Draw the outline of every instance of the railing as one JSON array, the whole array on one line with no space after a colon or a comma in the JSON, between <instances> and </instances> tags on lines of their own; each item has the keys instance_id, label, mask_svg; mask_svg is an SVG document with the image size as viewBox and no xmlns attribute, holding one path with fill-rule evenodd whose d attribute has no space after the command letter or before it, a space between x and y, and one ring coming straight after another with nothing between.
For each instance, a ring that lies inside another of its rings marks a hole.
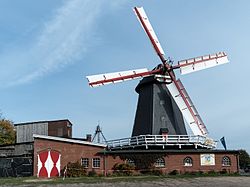
<instances>
[{"instance_id":1,"label":"railing","mask_svg":"<svg viewBox=\"0 0 250 187\"><path fill-rule=\"evenodd\" d=\"M139 135L141 136L136 136L128 138L125 138L107 141L108 148L112 149L117 148L129 147L146 146L146 148L149 146L153 145L160 146L165 146L178 145L181 149L181 146L186 145L194 145L197 149L197 146L209 148L215 148L217 143L216 141L207 137L198 135L197 136L193 135L167 135L169 136L163 135Z\"/></svg>"}]
</instances>

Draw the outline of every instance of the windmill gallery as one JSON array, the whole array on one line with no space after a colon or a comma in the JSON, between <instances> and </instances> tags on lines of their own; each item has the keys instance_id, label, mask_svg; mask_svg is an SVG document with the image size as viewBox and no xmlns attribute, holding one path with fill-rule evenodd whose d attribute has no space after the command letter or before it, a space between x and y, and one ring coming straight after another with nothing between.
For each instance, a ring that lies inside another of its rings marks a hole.
<instances>
[{"instance_id":1,"label":"windmill gallery","mask_svg":"<svg viewBox=\"0 0 250 187\"><path fill-rule=\"evenodd\" d=\"M211 171L233 173L238 172L238 151L232 150L222 150L216 149L217 142L210 137L207 129L196 109L187 92L180 80L175 77L174 70L179 69L183 75L229 62L226 53L222 52L179 61L177 65L173 65L172 60L165 58L165 54L144 10L142 7L135 7L134 11L161 62L152 70L145 69L140 69L103 74L87 76L90 86L95 87L124 81L138 78L142 78L136 88L136 92L139 94L133 129L131 137L114 140L109 140L104 143L97 143L91 142L91 138L81 139L72 138L72 124L67 120L35 122L20 124L16 124L18 145L29 145L29 156L34 158L32 165L32 175L47 177L62 175L61 170L70 162L74 162L79 161L87 171L94 171L100 174L106 175L113 172L115 164L121 164L125 163L134 166L134 172L140 172L154 168L164 173L169 173L176 170L178 173L193 172L207 172ZM190 128L192 133L188 135L186 127ZM25 140L21 137L30 137L30 139ZM32 133L26 129L33 128ZM0 153L4 149L0 146ZM8 157L21 155L7 155Z\"/></svg>"}]
</instances>

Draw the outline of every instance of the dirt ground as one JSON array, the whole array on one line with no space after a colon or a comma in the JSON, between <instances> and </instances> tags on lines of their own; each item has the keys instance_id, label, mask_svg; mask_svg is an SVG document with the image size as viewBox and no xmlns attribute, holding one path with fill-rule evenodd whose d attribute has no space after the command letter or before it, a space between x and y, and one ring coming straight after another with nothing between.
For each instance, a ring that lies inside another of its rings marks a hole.
<instances>
[{"instance_id":1,"label":"dirt ground","mask_svg":"<svg viewBox=\"0 0 250 187\"><path fill-rule=\"evenodd\" d=\"M111 183L105 182L105 183L83 184L60 184L52 185L44 184L38 185L34 183L35 184L20 185L23 187L39 186L40 187L50 186L63 187L69 186L74 187L127 187L149 187L154 186L179 187L250 187L250 177L240 176L236 176L238 177L209 177L187 178L165 178L157 180L152 181L138 182L123 182Z\"/></svg>"},{"instance_id":2,"label":"dirt ground","mask_svg":"<svg viewBox=\"0 0 250 187\"><path fill-rule=\"evenodd\" d=\"M81 186L82 187L117 187L115 186L122 187L149 187L154 186L179 187L231 187L250 187L250 177L202 177L200 178L194 178L182 179L184 178L168 179L166 178L161 180L142 182L130 182L110 183L90 184L80 184L70 185L73 187ZM58 187L62 186L64 185L58 185Z\"/></svg>"}]
</instances>

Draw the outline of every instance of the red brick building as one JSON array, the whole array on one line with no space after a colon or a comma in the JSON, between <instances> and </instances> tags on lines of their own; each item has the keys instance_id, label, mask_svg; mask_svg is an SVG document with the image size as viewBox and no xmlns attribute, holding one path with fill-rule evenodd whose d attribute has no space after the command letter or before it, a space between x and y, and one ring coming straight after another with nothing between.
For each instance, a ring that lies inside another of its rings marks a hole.
<instances>
[{"instance_id":1,"label":"red brick building","mask_svg":"<svg viewBox=\"0 0 250 187\"><path fill-rule=\"evenodd\" d=\"M113 172L113 166L117 163L126 163L135 164L137 171L147 169L150 164L153 164L156 169L162 170L163 173L168 173L174 170L180 173L193 172L205 172L214 171L216 172L225 171L229 173L233 173L238 172L238 153L237 151L201 149L130 149L108 150L105 145L84 141L65 138L40 135L34 135L34 175L38 176L39 154L45 151L55 151L59 153L60 163L54 163L54 165L58 165L58 171L62 170L69 162L74 162L78 161L85 167L87 171L95 171L96 173L105 175Z\"/></svg>"},{"instance_id":2,"label":"red brick building","mask_svg":"<svg viewBox=\"0 0 250 187\"><path fill-rule=\"evenodd\" d=\"M105 151L106 145L93 143L91 142L79 140L65 138L40 135L34 135L34 175L38 175L38 158L40 153L52 150L58 152L60 156L60 164L59 162L60 167L59 172L70 162L72 163L78 161L82 163L85 158L89 159L84 162L88 162L85 167L87 171L92 171L92 169L96 170L97 173L102 173L104 172L103 155L99 154L99 152ZM46 163L43 164L46 165Z\"/></svg>"}]
</instances>

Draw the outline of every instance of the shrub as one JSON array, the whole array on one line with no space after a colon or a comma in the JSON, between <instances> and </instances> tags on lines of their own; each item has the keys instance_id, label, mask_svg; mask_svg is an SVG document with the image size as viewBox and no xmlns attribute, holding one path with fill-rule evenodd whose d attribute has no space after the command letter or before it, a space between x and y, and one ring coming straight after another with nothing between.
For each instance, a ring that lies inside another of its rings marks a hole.
<instances>
[{"instance_id":1,"label":"shrub","mask_svg":"<svg viewBox=\"0 0 250 187\"><path fill-rule=\"evenodd\" d=\"M150 169L143 169L145 170L140 170L140 173L144 175L152 175L152 173Z\"/></svg>"},{"instance_id":2,"label":"shrub","mask_svg":"<svg viewBox=\"0 0 250 187\"><path fill-rule=\"evenodd\" d=\"M164 174L163 173L162 170L157 169L153 169L155 170L152 170L152 175L160 176Z\"/></svg>"},{"instance_id":3,"label":"shrub","mask_svg":"<svg viewBox=\"0 0 250 187\"><path fill-rule=\"evenodd\" d=\"M211 170L209 171L208 172L209 175L214 175L218 173L213 170Z\"/></svg>"},{"instance_id":4,"label":"shrub","mask_svg":"<svg viewBox=\"0 0 250 187\"><path fill-rule=\"evenodd\" d=\"M89 171L88 174L89 177L93 177L97 176L97 174L95 170L91 170L93 171Z\"/></svg>"},{"instance_id":5,"label":"shrub","mask_svg":"<svg viewBox=\"0 0 250 187\"><path fill-rule=\"evenodd\" d=\"M223 169L218 173L223 174L227 174L228 173L226 169Z\"/></svg>"},{"instance_id":6,"label":"shrub","mask_svg":"<svg viewBox=\"0 0 250 187\"><path fill-rule=\"evenodd\" d=\"M114 172L112 173L119 176L120 175L125 175L129 176L133 174L133 170L136 168L132 165L128 164L123 164L125 163L120 164L116 163L113 167Z\"/></svg>"},{"instance_id":7,"label":"shrub","mask_svg":"<svg viewBox=\"0 0 250 187\"><path fill-rule=\"evenodd\" d=\"M179 171L178 170L174 170L168 173L170 175L178 175L179 173Z\"/></svg>"},{"instance_id":8,"label":"shrub","mask_svg":"<svg viewBox=\"0 0 250 187\"><path fill-rule=\"evenodd\" d=\"M98 174L98 177L104 177L106 175L102 174Z\"/></svg>"},{"instance_id":9,"label":"shrub","mask_svg":"<svg viewBox=\"0 0 250 187\"><path fill-rule=\"evenodd\" d=\"M86 176L86 171L81 164L78 161L74 163L69 162L64 168L63 171L64 173L65 169L66 169L66 176L69 177L77 177ZM67 170L66 168L67 167Z\"/></svg>"},{"instance_id":10,"label":"shrub","mask_svg":"<svg viewBox=\"0 0 250 187\"><path fill-rule=\"evenodd\" d=\"M187 171L183 174L188 175L197 175L202 174L202 173L195 171Z\"/></svg>"},{"instance_id":11,"label":"shrub","mask_svg":"<svg viewBox=\"0 0 250 187\"><path fill-rule=\"evenodd\" d=\"M203 175L205 173L202 171L197 172L201 175Z\"/></svg>"},{"instance_id":12,"label":"shrub","mask_svg":"<svg viewBox=\"0 0 250 187\"><path fill-rule=\"evenodd\" d=\"M200 171L187 171L183 174L185 175L196 176L203 176L204 174L204 172L199 170Z\"/></svg>"},{"instance_id":13,"label":"shrub","mask_svg":"<svg viewBox=\"0 0 250 187\"><path fill-rule=\"evenodd\" d=\"M163 175L163 174L162 170L156 169L148 169L144 170L141 170L140 173L144 175L154 175L159 176Z\"/></svg>"}]
</instances>

